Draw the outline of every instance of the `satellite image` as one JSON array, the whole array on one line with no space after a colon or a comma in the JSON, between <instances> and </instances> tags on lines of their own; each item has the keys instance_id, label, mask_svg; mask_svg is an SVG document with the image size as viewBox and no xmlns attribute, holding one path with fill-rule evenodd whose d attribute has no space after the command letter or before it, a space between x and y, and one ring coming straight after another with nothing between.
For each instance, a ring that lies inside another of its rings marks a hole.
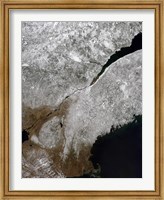
<instances>
[{"instance_id":1,"label":"satellite image","mask_svg":"<svg viewBox=\"0 0 164 200\"><path fill-rule=\"evenodd\" d=\"M47 21L43 22L37 21L24 21L22 24L22 53L21 57L22 63L22 178L142 178L142 22L114 22L110 21L100 22L61 22Z\"/></svg>"}]
</instances>

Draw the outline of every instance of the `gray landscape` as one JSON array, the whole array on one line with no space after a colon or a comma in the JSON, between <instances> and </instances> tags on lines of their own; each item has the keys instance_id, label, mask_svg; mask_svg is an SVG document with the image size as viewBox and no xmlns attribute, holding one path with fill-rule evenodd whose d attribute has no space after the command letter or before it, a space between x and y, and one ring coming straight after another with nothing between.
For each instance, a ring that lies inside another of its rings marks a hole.
<instances>
[{"instance_id":1,"label":"gray landscape","mask_svg":"<svg viewBox=\"0 0 164 200\"><path fill-rule=\"evenodd\" d=\"M93 153L92 149L94 144L97 140L113 130L135 121L135 116L142 116L142 22L22 22L22 129L22 178L58 178L83 177L86 173L88 177L110 177L103 174L101 164L97 163L97 167L94 166L91 157ZM119 149L120 145L116 143L115 148ZM142 145L140 140L137 144ZM109 166L111 161L109 156ZM135 163L139 163L138 159Z\"/></svg>"}]
</instances>

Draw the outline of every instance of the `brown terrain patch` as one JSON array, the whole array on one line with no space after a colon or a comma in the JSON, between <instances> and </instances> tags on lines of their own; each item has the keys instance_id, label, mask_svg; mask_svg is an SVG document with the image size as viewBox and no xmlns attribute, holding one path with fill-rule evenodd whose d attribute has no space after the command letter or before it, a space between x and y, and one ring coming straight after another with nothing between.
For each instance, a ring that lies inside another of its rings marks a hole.
<instances>
[{"instance_id":1,"label":"brown terrain patch","mask_svg":"<svg viewBox=\"0 0 164 200\"><path fill-rule=\"evenodd\" d=\"M93 166L91 162L90 160L89 162L90 152L90 146L81 146L79 155L77 158L76 154L73 149L71 149L66 159L67 160L63 160L61 156L63 149L62 145L59 144L57 148L49 149L43 148L36 144L30 141L27 141L23 143L23 148L22 152L25 159L36 168L41 168L39 161L40 157L37 156L37 153L39 156L39 152L44 150L47 153L46 156L47 159L47 154L49 159L53 160L53 169L54 173L58 172L62 172L63 173L65 177L74 177L83 175L85 172L89 172L93 170ZM29 171L30 172L30 176L29 178L35 177L36 175L35 173L24 164L22 166L25 171ZM48 178L52 178L50 174L49 176L48 170L42 169L41 170L40 175ZM44 153L42 158L46 157L45 156Z\"/></svg>"},{"instance_id":2,"label":"brown terrain patch","mask_svg":"<svg viewBox=\"0 0 164 200\"><path fill-rule=\"evenodd\" d=\"M85 144L81 144L80 151L78 156L78 158L76 153L73 148L74 147L70 147L70 150L68 155L65 161L62 157L66 139L64 132L65 132L65 126L63 123L61 127L62 131L61 137L56 147L49 149L41 147L39 144L35 144L35 143L29 140L24 142L22 146L22 152L25 159L29 159L30 156L30 163L38 163L33 161L39 158L37 158L37 153L37 152L42 151L44 150L47 154L50 159L53 160L54 166L54 171L60 171L67 177L72 177L79 176L83 175L84 172L88 172L92 170L93 168L92 163L89 161L90 153L91 146L86 146ZM44 123L48 121L54 117L55 116L57 116L61 118L65 118L66 115L71 102L68 98L60 104L58 108L54 110L50 107L48 106L44 106L37 108L32 109L32 108L27 107L23 106L23 110L22 129L28 132L30 137L31 138L34 134L38 136L40 130ZM29 170L24 164L23 167L25 170ZM50 177L46 172L42 172L47 176L44 177ZM34 173L32 171L30 177L34 177ZM35 154L36 154L36 155L33 155L29 156L30 153Z\"/></svg>"},{"instance_id":3,"label":"brown terrain patch","mask_svg":"<svg viewBox=\"0 0 164 200\"><path fill-rule=\"evenodd\" d=\"M37 108L31 109L33 108L23 106L23 111L22 124L22 129L28 132L31 137L33 134L38 135L39 132L43 124L51 119L55 116L61 117L64 115L66 115L66 113L69 107L70 101L68 100L62 102L57 109L53 110L51 107L47 106L42 106Z\"/></svg>"},{"instance_id":4,"label":"brown terrain patch","mask_svg":"<svg viewBox=\"0 0 164 200\"><path fill-rule=\"evenodd\" d=\"M73 177L80 176L87 172L89 172L93 170L93 166L91 162L92 161L89 161L91 146L81 145L80 150L78 157L77 156L75 151L73 150L75 149L71 149L68 155L68 156L64 162L62 166L63 168L64 173L66 176L67 177Z\"/></svg>"}]
</instances>

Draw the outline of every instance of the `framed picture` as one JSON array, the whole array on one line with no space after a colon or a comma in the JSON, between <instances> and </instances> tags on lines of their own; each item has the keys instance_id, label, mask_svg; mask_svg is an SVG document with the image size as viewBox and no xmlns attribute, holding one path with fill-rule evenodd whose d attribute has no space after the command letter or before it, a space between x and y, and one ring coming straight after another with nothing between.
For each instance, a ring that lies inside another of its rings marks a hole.
<instances>
[{"instance_id":1,"label":"framed picture","mask_svg":"<svg viewBox=\"0 0 164 200\"><path fill-rule=\"evenodd\" d=\"M162 149L163 143L163 93L162 89L163 79L163 28L162 23L163 1L117 1L107 0L83 1L79 0L75 1L58 1L36 0L32 1L16 0L1 0L1 65L0 69L1 79L1 160L0 170L1 174L1 186L0 194L1 199L116 199L164 199L163 153Z\"/></svg>"}]
</instances>

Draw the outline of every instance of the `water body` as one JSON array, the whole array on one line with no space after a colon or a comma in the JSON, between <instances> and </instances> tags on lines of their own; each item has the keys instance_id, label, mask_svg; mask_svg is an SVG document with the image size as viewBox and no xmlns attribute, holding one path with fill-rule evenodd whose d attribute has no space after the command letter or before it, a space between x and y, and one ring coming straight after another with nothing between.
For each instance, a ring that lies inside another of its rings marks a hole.
<instances>
[{"instance_id":1,"label":"water body","mask_svg":"<svg viewBox=\"0 0 164 200\"><path fill-rule=\"evenodd\" d=\"M131 122L118 128L112 128L110 133L103 136L99 136L96 141L93 145L91 151L92 156L89 158L92 162L95 169L91 172L83 174L84 175L77 177L73 178L142 178L142 116L136 116L134 120Z\"/></svg>"},{"instance_id":2,"label":"water body","mask_svg":"<svg viewBox=\"0 0 164 200\"><path fill-rule=\"evenodd\" d=\"M93 178L97 177L106 178L142 178L142 116L135 116L134 121L116 129L111 129L111 132L103 136L99 136L96 141L93 145L91 151L92 156L90 158L94 166L95 170L91 172L86 173L82 176L73 178ZM100 72L93 80L90 85L94 84L98 78L102 75L106 68L110 66L114 62L123 57L138 50L142 49L142 33L140 33L133 38L131 46L127 47L121 48L121 50L112 55L105 65L102 68Z\"/></svg>"},{"instance_id":3,"label":"water body","mask_svg":"<svg viewBox=\"0 0 164 200\"><path fill-rule=\"evenodd\" d=\"M29 135L27 131L23 130L22 133L22 143L29 139Z\"/></svg>"},{"instance_id":4,"label":"water body","mask_svg":"<svg viewBox=\"0 0 164 200\"><path fill-rule=\"evenodd\" d=\"M142 49L142 33L137 34L134 38L133 37L132 43L130 47L125 47L120 49L120 51L116 51L115 54L114 53L102 68L100 72L92 81L90 85L93 85L97 80L104 72L107 67L108 67L113 63L119 59L125 56L138 50Z\"/></svg>"},{"instance_id":5,"label":"water body","mask_svg":"<svg viewBox=\"0 0 164 200\"><path fill-rule=\"evenodd\" d=\"M91 150L92 155L90 158L95 168L100 168L100 171L99 176L102 178L142 178L142 116L136 116L134 120L131 122L119 128L114 129L114 127L110 132L103 136L99 136L93 146Z\"/></svg>"}]
</instances>

